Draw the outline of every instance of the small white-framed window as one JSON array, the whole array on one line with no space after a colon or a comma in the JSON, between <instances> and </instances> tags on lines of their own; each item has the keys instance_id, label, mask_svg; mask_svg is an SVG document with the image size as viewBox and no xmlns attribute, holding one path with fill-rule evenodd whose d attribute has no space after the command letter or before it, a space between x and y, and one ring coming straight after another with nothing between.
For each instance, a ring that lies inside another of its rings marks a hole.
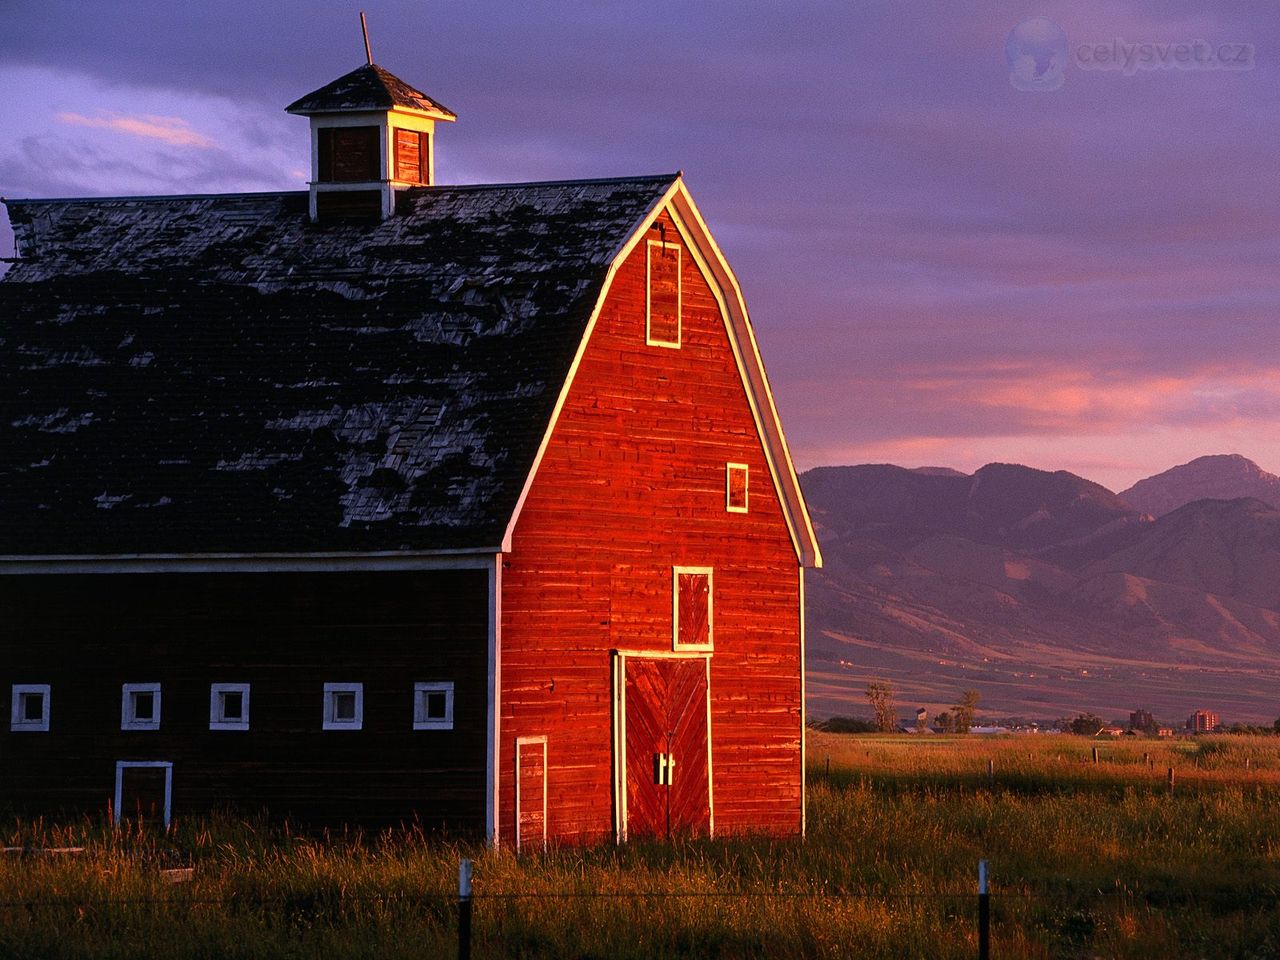
<instances>
[{"instance_id":1,"label":"small white-framed window","mask_svg":"<svg viewBox=\"0 0 1280 960\"><path fill-rule=\"evenodd\" d=\"M235 682L221 682L210 684L210 711L209 730L232 730L243 731L249 729L250 707L250 684Z\"/></svg>"},{"instance_id":2,"label":"small white-framed window","mask_svg":"<svg viewBox=\"0 0 1280 960\"><path fill-rule=\"evenodd\" d=\"M454 703L454 682L415 682L414 687L414 701L413 730L447 730L453 728Z\"/></svg>"},{"instance_id":3,"label":"small white-framed window","mask_svg":"<svg viewBox=\"0 0 1280 960\"><path fill-rule=\"evenodd\" d=\"M646 244L646 345L680 349L682 332L681 244L649 239Z\"/></svg>"},{"instance_id":4,"label":"small white-framed window","mask_svg":"<svg viewBox=\"0 0 1280 960\"><path fill-rule=\"evenodd\" d=\"M16 732L48 732L50 719L50 684L13 684L12 689L11 714L10 730Z\"/></svg>"},{"instance_id":5,"label":"small white-framed window","mask_svg":"<svg viewBox=\"0 0 1280 960\"><path fill-rule=\"evenodd\" d=\"M747 464L728 462L726 466L726 511L734 513L747 513L749 502L749 468Z\"/></svg>"},{"instance_id":6,"label":"small white-framed window","mask_svg":"<svg viewBox=\"0 0 1280 960\"><path fill-rule=\"evenodd\" d=\"M121 730L156 730L160 728L161 714L161 683L125 683L122 690Z\"/></svg>"},{"instance_id":7,"label":"small white-framed window","mask_svg":"<svg viewBox=\"0 0 1280 960\"><path fill-rule=\"evenodd\" d=\"M363 683L324 683L324 694L323 730L361 730L363 721Z\"/></svg>"},{"instance_id":8,"label":"small white-framed window","mask_svg":"<svg viewBox=\"0 0 1280 960\"><path fill-rule=\"evenodd\" d=\"M713 569L709 567L678 567L673 567L672 601L673 607L673 649L707 651L713 650L713 599L712 595Z\"/></svg>"}]
</instances>

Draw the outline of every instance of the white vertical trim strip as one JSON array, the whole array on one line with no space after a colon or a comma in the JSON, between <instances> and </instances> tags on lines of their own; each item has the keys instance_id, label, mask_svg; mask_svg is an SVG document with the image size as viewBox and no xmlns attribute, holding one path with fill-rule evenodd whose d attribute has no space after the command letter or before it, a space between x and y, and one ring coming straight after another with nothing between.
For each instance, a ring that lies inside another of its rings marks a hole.
<instances>
[{"instance_id":1,"label":"white vertical trim strip","mask_svg":"<svg viewBox=\"0 0 1280 960\"><path fill-rule=\"evenodd\" d=\"M627 839L626 768L626 724L625 691L626 654L614 649L611 653L611 670L613 717L613 771L615 843L624 843Z\"/></svg>"},{"instance_id":2,"label":"white vertical trim strip","mask_svg":"<svg viewBox=\"0 0 1280 960\"><path fill-rule=\"evenodd\" d=\"M805 594L805 567L801 564L798 568L799 623L800 721L800 759L801 811L800 828L802 837L807 836L807 696L806 651Z\"/></svg>"},{"instance_id":3,"label":"white vertical trim strip","mask_svg":"<svg viewBox=\"0 0 1280 960\"><path fill-rule=\"evenodd\" d=\"M499 794L501 671L501 626L502 554L495 554L489 567L487 713L486 818L485 832L488 843L495 847L499 845Z\"/></svg>"},{"instance_id":4,"label":"white vertical trim strip","mask_svg":"<svg viewBox=\"0 0 1280 960\"><path fill-rule=\"evenodd\" d=\"M712 725L711 690L711 656L707 655L705 662L706 690L707 763L708 792L709 834L710 838L715 836L714 804L714 793L712 769L712 756L713 748Z\"/></svg>"}]
</instances>

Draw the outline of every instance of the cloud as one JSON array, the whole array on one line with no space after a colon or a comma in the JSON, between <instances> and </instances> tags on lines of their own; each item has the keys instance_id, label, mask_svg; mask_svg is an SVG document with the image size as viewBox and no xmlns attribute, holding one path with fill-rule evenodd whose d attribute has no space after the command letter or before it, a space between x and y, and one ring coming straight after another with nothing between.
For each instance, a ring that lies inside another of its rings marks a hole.
<instances>
[{"instance_id":1,"label":"cloud","mask_svg":"<svg viewBox=\"0 0 1280 960\"><path fill-rule=\"evenodd\" d=\"M459 123L440 130L437 167L444 182L608 176L681 169L745 290L787 432L802 461L904 453L959 466L1035 453L1046 466L1095 463L1120 475L1129 460L1151 458L1149 474L1172 464L1169 452L1258 451L1250 437L1276 441L1280 397L1270 385L1280 371L1280 195L1273 172L1280 147L1280 71L1122 74L1070 69L1062 91L1033 97L1009 85L1002 42L1022 14L1006 5L743 0L696 3L518 5L480 0L445 17L417 0L378 0L368 10L376 60L460 112ZM0 83L13 93L0 108L0 191L94 192L203 191L295 187L307 162L305 121L282 115L283 105L364 61L355 14L301 0L192 4L139 0L129 6L48 0L14 8L12 29L0 34ZM1055 0L1044 10L1075 40L1240 41L1264 51L1280 45L1280 7L1255 1ZM94 167L59 173L68 131L49 119L61 110L93 124ZM141 132L111 125L123 117L158 128ZM206 136L222 150L165 139ZM166 120L175 110L197 120L200 130ZM20 110L44 124L19 129Z\"/></svg>"},{"instance_id":2,"label":"cloud","mask_svg":"<svg viewBox=\"0 0 1280 960\"><path fill-rule=\"evenodd\" d=\"M209 138L192 129L185 119L175 117L104 115L89 117L74 112L59 112L55 116L59 123L118 131L135 136L159 140L174 146L186 146L212 150L216 146Z\"/></svg>"}]
</instances>

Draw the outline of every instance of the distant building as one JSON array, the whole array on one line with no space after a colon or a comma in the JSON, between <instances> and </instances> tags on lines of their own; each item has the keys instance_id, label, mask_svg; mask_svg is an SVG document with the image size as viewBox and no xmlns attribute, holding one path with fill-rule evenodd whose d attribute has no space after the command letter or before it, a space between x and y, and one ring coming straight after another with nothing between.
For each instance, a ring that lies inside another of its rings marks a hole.
<instances>
[{"instance_id":1,"label":"distant building","mask_svg":"<svg viewBox=\"0 0 1280 960\"><path fill-rule=\"evenodd\" d=\"M1215 731L1220 725L1219 716L1215 712L1203 710L1196 710L1187 720L1186 727L1189 732L1196 733L1203 733Z\"/></svg>"},{"instance_id":2,"label":"distant building","mask_svg":"<svg viewBox=\"0 0 1280 960\"><path fill-rule=\"evenodd\" d=\"M1130 713L1129 725L1132 730L1147 732L1152 732L1158 728L1153 716L1148 710L1143 709L1139 709Z\"/></svg>"},{"instance_id":3,"label":"distant building","mask_svg":"<svg viewBox=\"0 0 1280 960\"><path fill-rule=\"evenodd\" d=\"M920 707L915 712L915 730L923 732L927 731L929 727L929 714L927 708Z\"/></svg>"},{"instance_id":4,"label":"distant building","mask_svg":"<svg viewBox=\"0 0 1280 960\"><path fill-rule=\"evenodd\" d=\"M1156 732L1158 737L1163 738L1172 738L1175 732L1172 727L1162 727L1164 726L1158 728Z\"/></svg>"}]
</instances>

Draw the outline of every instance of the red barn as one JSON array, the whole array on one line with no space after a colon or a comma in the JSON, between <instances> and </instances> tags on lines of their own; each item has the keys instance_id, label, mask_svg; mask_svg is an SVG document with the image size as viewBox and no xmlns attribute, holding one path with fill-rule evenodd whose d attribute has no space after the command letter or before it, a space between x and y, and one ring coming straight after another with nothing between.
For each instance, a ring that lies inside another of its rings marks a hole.
<instances>
[{"instance_id":1,"label":"red barn","mask_svg":"<svg viewBox=\"0 0 1280 960\"><path fill-rule=\"evenodd\" d=\"M434 183L434 127L454 114L372 63L299 100L288 109L311 119L313 182L305 193L8 201L21 257L0 285L0 360L6 385L0 454L0 612L6 625L0 680L12 708L0 731L4 801L20 810L106 810L164 818L227 805L320 822L417 820L520 845L633 836L803 830L803 572L821 560L739 287L679 175L466 187Z\"/></svg>"}]
</instances>

